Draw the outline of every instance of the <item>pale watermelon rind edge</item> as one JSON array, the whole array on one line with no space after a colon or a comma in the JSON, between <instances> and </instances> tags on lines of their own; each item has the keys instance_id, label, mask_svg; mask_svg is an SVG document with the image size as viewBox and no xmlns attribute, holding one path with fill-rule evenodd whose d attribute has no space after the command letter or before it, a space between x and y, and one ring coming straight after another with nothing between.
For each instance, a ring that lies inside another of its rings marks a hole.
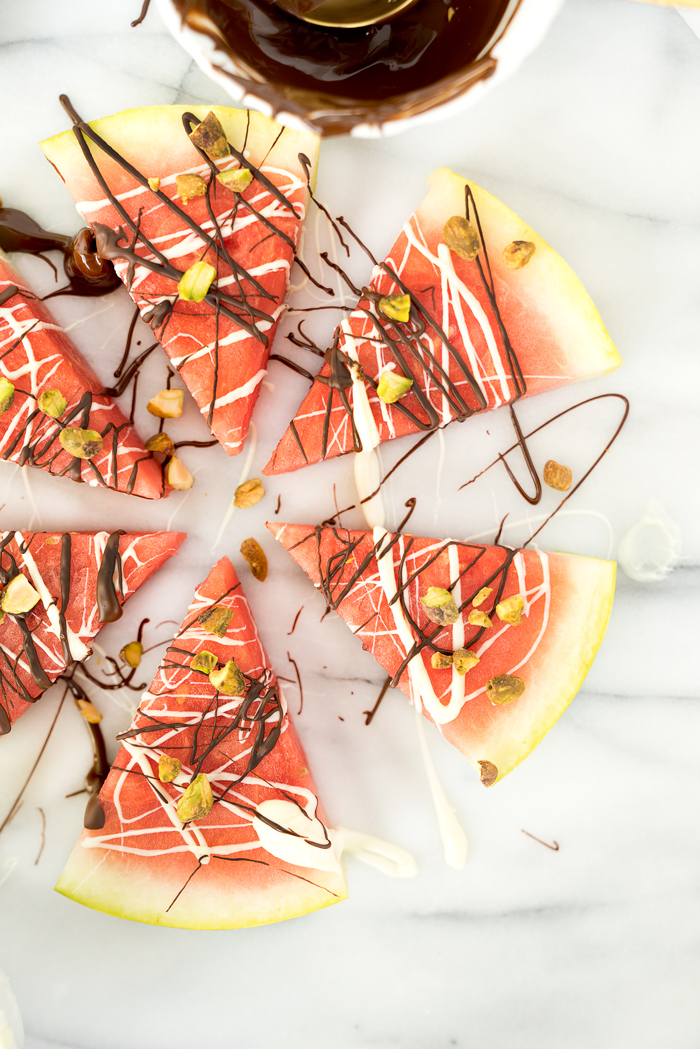
<instances>
[{"instance_id":1,"label":"pale watermelon rind edge","mask_svg":"<svg viewBox=\"0 0 700 1049\"><path fill-rule=\"evenodd\" d=\"M621 365L622 360L589 293L570 265L550 244L515 212L498 198L477 184L445 167L435 170L427 179L430 190L417 209L417 214L429 212L439 197L443 201L450 192L455 194L455 208L459 207L460 213L464 210L464 186L470 186L481 214L488 210L490 220L511 228L504 240L504 246L512 240L529 240L537 246L533 261L521 270L509 270L509 279L517 283L520 274L529 279L534 261L542 271L542 289L538 301L557 304L553 315L557 326L570 315L567 326L570 336L566 346L568 364L576 364L576 380L599 377L615 370Z\"/></svg>"},{"instance_id":2,"label":"pale watermelon rind edge","mask_svg":"<svg viewBox=\"0 0 700 1049\"><path fill-rule=\"evenodd\" d=\"M295 879L285 888L277 884L273 893L266 890L265 906L261 906L261 898L250 893L224 892L207 894L211 906L205 909L182 899L170 915L156 899L163 892L148 872L134 875L133 901L142 900L141 905L126 906L125 880L133 880L122 871L98 871L101 860L89 867L90 851L81 846L82 837L75 846L54 888L57 893L88 908L119 918L157 926L198 930L221 930L254 927L286 920L326 908L347 898L347 886L343 875L336 875L335 897ZM154 901L150 906L144 902L144 888L148 889L149 880L153 883L152 896ZM96 889L80 891L82 886L96 874ZM241 906L242 897L248 898L250 906ZM164 895L174 897L176 890L166 890ZM103 859L107 861L110 850L105 849ZM308 875L313 879L313 871L309 870ZM281 902L276 902L274 896L279 896ZM197 894L192 901L202 898Z\"/></svg>"},{"instance_id":3,"label":"pale watermelon rind edge","mask_svg":"<svg viewBox=\"0 0 700 1049\"><path fill-rule=\"evenodd\" d=\"M242 142L249 113L250 129L247 150L252 164L261 159L283 127L273 119L253 110L238 109L216 105L162 105L132 108L87 122L91 128L114 148L133 163L140 150L150 153L157 147L161 155L166 147L162 135L173 136L173 149L190 149L181 121L183 112L191 112L202 119L212 110L220 120L229 139L237 149ZM312 132L285 128L275 148L279 150L281 142L291 153L293 142L294 172L302 174L297 153L304 152L311 162L311 190L315 188L321 137ZM61 168L83 157L73 130L66 130L39 142L40 147L65 183ZM261 142L260 155L256 157L253 147L259 138ZM146 177L157 176L158 170L147 171L140 168ZM100 190L91 197L87 195L82 199L101 199ZM147 166L157 168L157 156ZM93 153L98 148L91 143ZM144 139L139 144L137 135Z\"/></svg>"},{"instance_id":4,"label":"pale watermelon rind edge","mask_svg":"<svg viewBox=\"0 0 700 1049\"><path fill-rule=\"evenodd\" d=\"M499 774L493 785L501 780L529 756L563 714L580 690L597 654L606 632L613 604L617 566L615 561L568 553L559 555L565 557L573 568L576 564L587 569L592 577L590 569L597 568L598 580L592 579L597 598L592 613L590 607L584 615L580 605L575 619L585 625L575 648L569 641L566 651L567 660L571 669L563 681L558 682L557 698L544 703L544 715L520 747L512 744L500 750L487 743L478 755L466 755L474 766L478 768L478 760L488 760L498 767ZM570 633L576 629L577 623L570 620L559 627ZM546 670L554 671L553 658L549 658Z\"/></svg>"}]
</instances>

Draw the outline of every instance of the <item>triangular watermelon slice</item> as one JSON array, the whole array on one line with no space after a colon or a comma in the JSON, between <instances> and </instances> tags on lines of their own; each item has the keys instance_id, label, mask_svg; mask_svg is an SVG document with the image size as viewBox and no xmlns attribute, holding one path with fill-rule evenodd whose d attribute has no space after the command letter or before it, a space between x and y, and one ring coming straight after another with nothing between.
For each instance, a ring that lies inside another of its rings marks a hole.
<instances>
[{"instance_id":1,"label":"triangular watermelon slice","mask_svg":"<svg viewBox=\"0 0 700 1049\"><path fill-rule=\"evenodd\" d=\"M240 452L263 377L289 281L307 197L307 169L315 177L319 140L315 134L287 129L261 114L215 106L163 106L130 110L87 124L43 142L42 148L65 182L85 220L96 230L100 255L116 259L116 269L191 392L212 431L230 456ZM212 112L221 124L232 153L212 161L194 146L187 133ZM178 295L178 284L187 269L202 260L216 269L216 278L203 301L187 301ZM247 170L255 177L241 192L226 188L214 174ZM179 177L195 176L194 190L208 184L206 194L182 199L189 190Z\"/></svg>"},{"instance_id":2,"label":"triangular watermelon slice","mask_svg":"<svg viewBox=\"0 0 700 1049\"><path fill-rule=\"evenodd\" d=\"M0 251L0 447L0 459L47 470L54 475L67 475L73 479L151 499L158 499L165 494L161 468L115 402L101 392L104 387L67 335L14 269L6 256ZM87 430L99 435L102 443L89 458L74 456L61 443L61 433Z\"/></svg>"},{"instance_id":3,"label":"triangular watermelon slice","mask_svg":"<svg viewBox=\"0 0 700 1049\"><path fill-rule=\"evenodd\" d=\"M105 815L103 827L83 832L56 887L58 891L86 905L125 918L174 927L218 929L257 925L297 916L332 904L348 896L334 835L328 827L308 765L233 566L223 557L196 591L194 600L141 705L98 798ZM184 795L192 780L202 786L192 808ZM225 682L209 680L227 671L232 683L227 694ZM191 666L197 652L198 670Z\"/></svg>"},{"instance_id":4,"label":"triangular watermelon slice","mask_svg":"<svg viewBox=\"0 0 700 1049\"><path fill-rule=\"evenodd\" d=\"M578 380L598 376L618 368L621 361L588 294L564 260L504 204L474 184L441 167L430 177L430 192L405 225L385 262L375 268L369 292L338 328L331 353L264 471L279 474L362 447L365 451L393 438L428 430ZM380 298L410 294L410 315L407 321L389 319L380 306ZM478 253L469 261L445 244L446 238L464 254ZM398 389L388 388L389 402L383 387L398 378Z\"/></svg>"},{"instance_id":5,"label":"triangular watermelon slice","mask_svg":"<svg viewBox=\"0 0 700 1049\"><path fill-rule=\"evenodd\" d=\"M274 523L267 526L316 585L399 688L479 770L486 786L503 777L525 758L558 719L580 687L604 636L614 593L615 563L588 557L392 534L376 527L373 532ZM448 607L455 621L441 626L429 617L445 618ZM462 676L454 667L473 664ZM421 600L446 602L428 608ZM522 602L521 623L508 622L516 618Z\"/></svg>"},{"instance_id":6,"label":"triangular watermelon slice","mask_svg":"<svg viewBox=\"0 0 700 1049\"><path fill-rule=\"evenodd\" d=\"M67 533L0 531L0 706L0 734L10 731L11 726L74 661L83 661L90 653L90 644L103 625L121 618L121 605L175 553L186 537L184 533L160 532L139 534L121 532ZM30 587L27 600L13 606L13 590L25 590L25 581ZM31 605L26 613L11 614L7 607L20 609Z\"/></svg>"}]
</instances>

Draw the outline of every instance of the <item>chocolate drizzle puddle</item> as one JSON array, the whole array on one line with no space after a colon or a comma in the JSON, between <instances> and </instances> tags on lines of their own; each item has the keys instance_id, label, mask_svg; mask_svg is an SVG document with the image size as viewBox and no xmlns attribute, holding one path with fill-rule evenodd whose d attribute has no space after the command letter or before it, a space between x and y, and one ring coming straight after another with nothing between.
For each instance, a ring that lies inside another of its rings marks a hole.
<instances>
[{"instance_id":1,"label":"chocolate drizzle puddle","mask_svg":"<svg viewBox=\"0 0 700 1049\"><path fill-rule=\"evenodd\" d=\"M44 256L45 251L58 251L62 253L64 270L69 282L67 286L48 295L46 299L59 295L97 296L113 292L122 284L111 263L98 255L92 230L85 228L72 237L45 230L28 215L16 209L0 208L0 248L7 252L20 252L35 255L52 265Z\"/></svg>"}]
</instances>

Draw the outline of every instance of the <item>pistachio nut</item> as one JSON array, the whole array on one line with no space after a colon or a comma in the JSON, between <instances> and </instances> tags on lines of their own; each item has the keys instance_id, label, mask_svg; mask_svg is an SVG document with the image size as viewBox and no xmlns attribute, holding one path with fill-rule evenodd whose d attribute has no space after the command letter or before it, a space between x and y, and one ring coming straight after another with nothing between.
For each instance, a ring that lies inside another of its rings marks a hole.
<instances>
[{"instance_id":1,"label":"pistachio nut","mask_svg":"<svg viewBox=\"0 0 700 1049\"><path fill-rule=\"evenodd\" d=\"M202 650L195 654L190 663L190 668L195 671L208 675L217 667L218 660L215 654L207 650Z\"/></svg>"},{"instance_id":2,"label":"pistachio nut","mask_svg":"<svg viewBox=\"0 0 700 1049\"><path fill-rule=\"evenodd\" d=\"M230 155L230 148L222 124L212 110L211 110L190 134L191 141L206 153L209 158L215 160Z\"/></svg>"},{"instance_id":3,"label":"pistachio nut","mask_svg":"<svg viewBox=\"0 0 700 1049\"><path fill-rule=\"evenodd\" d=\"M245 690L245 680L241 671L233 660L228 660L222 667L211 671L209 675L209 679L212 684L218 691L226 695L234 696L241 695Z\"/></svg>"},{"instance_id":4,"label":"pistachio nut","mask_svg":"<svg viewBox=\"0 0 700 1049\"><path fill-rule=\"evenodd\" d=\"M503 251L502 255L505 265L512 269L518 269L522 268L529 263L536 250L536 246L533 242L520 240L516 240L509 244Z\"/></svg>"},{"instance_id":5,"label":"pistachio nut","mask_svg":"<svg viewBox=\"0 0 700 1049\"><path fill-rule=\"evenodd\" d=\"M200 175L187 173L176 176L177 195L185 202L198 197L205 195L207 191L207 183Z\"/></svg>"},{"instance_id":6,"label":"pistachio nut","mask_svg":"<svg viewBox=\"0 0 700 1049\"><path fill-rule=\"evenodd\" d=\"M131 667L135 668L139 666L143 652L143 645L138 641L131 641L120 650L120 658Z\"/></svg>"},{"instance_id":7,"label":"pistachio nut","mask_svg":"<svg viewBox=\"0 0 700 1049\"><path fill-rule=\"evenodd\" d=\"M497 604L496 609L496 613L501 620L511 625L519 625L523 620L524 598L519 595L513 595Z\"/></svg>"},{"instance_id":8,"label":"pistachio nut","mask_svg":"<svg viewBox=\"0 0 700 1049\"><path fill-rule=\"evenodd\" d=\"M424 596L420 599L428 619L432 622L441 625L447 625L455 623L459 617L459 612L454 598L450 592L443 588L437 587L430 587Z\"/></svg>"},{"instance_id":9,"label":"pistachio nut","mask_svg":"<svg viewBox=\"0 0 700 1049\"><path fill-rule=\"evenodd\" d=\"M496 705L505 705L517 699L525 691L525 683L523 679L519 677L510 675L499 675L490 679L486 685L486 693L490 701Z\"/></svg>"},{"instance_id":10,"label":"pistachio nut","mask_svg":"<svg viewBox=\"0 0 700 1049\"><path fill-rule=\"evenodd\" d=\"M180 772L182 765L181 760L166 754L159 755L158 768L158 777L161 782L166 783L172 782L176 779Z\"/></svg>"},{"instance_id":11,"label":"pistachio nut","mask_svg":"<svg viewBox=\"0 0 700 1049\"><path fill-rule=\"evenodd\" d=\"M220 605L214 605L207 609L198 616L197 621L205 633L211 633L216 635L221 638L225 636L229 625L233 617L233 610L224 607Z\"/></svg>"},{"instance_id":12,"label":"pistachio nut","mask_svg":"<svg viewBox=\"0 0 700 1049\"><path fill-rule=\"evenodd\" d=\"M378 383L376 392L378 397L386 403L392 404L396 402L406 395L413 385L413 380L405 377L392 370L388 370L383 372Z\"/></svg>"},{"instance_id":13,"label":"pistachio nut","mask_svg":"<svg viewBox=\"0 0 700 1049\"><path fill-rule=\"evenodd\" d=\"M0 598L0 608L6 613L20 615L29 612L40 601L40 595L24 575L20 574L11 579L5 587Z\"/></svg>"},{"instance_id":14,"label":"pistachio nut","mask_svg":"<svg viewBox=\"0 0 700 1049\"><path fill-rule=\"evenodd\" d=\"M188 490L194 485L194 477L179 457L173 455L169 461L165 471L167 483L175 490Z\"/></svg>"},{"instance_id":15,"label":"pistachio nut","mask_svg":"<svg viewBox=\"0 0 700 1049\"><path fill-rule=\"evenodd\" d=\"M178 285L178 294L183 300L197 302L203 301L208 293L212 282L216 279L217 273L214 267L203 261L199 261L188 268L183 275Z\"/></svg>"},{"instance_id":16,"label":"pistachio nut","mask_svg":"<svg viewBox=\"0 0 700 1049\"><path fill-rule=\"evenodd\" d=\"M59 440L64 449L71 455L76 458L90 460L100 453L103 446L103 438L97 431L67 426L62 429L59 435Z\"/></svg>"},{"instance_id":17,"label":"pistachio nut","mask_svg":"<svg viewBox=\"0 0 700 1049\"><path fill-rule=\"evenodd\" d=\"M243 541L240 548L241 554L248 563L252 573L255 578L261 581L265 581L268 570L268 566L266 556L260 544L254 538L250 538Z\"/></svg>"},{"instance_id":18,"label":"pistachio nut","mask_svg":"<svg viewBox=\"0 0 700 1049\"><path fill-rule=\"evenodd\" d=\"M164 389L154 396L147 404L147 409L151 415L161 418L179 418L183 413L184 391L181 389Z\"/></svg>"},{"instance_id":19,"label":"pistachio nut","mask_svg":"<svg viewBox=\"0 0 700 1049\"><path fill-rule=\"evenodd\" d=\"M479 253L481 247L478 233L475 227L463 216L455 215L447 220L442 231L442 239L451 251L459 257L468 261L474 260Z\"/></svg>"},{"instance_id":20,"label":"pistachio nut","mask_svg":"<svg viewBox=\"0 0 700 1049\"><path fill-rule=\"evenodd\" d=\"M238 508L248 508L253 506L259 502L265 494L265 489L262 484L260 478L254 478L244 482L237 487L234 494L234 506Z\"/></svg>"},{"instance_id":21,"label":"pistachio nut","mask_svg":"<svg viewBox=\"0 0 700 1049\"><path fill-rule=\"evenodd\" d=\"M59 419L67 407L67 401L58 389L42 391L38 399L38 405L41 411L55 419Z\"/></svg>"},{"instance_id":22,"label":"pistachio nut","mask_svg":"<svg viewBox=\"0 0 700 1049\"><path fill-rule=\"evenodd\" d=\"M388 319L404 323L409 321L410 316L411 300L410 295L406 293L383 296L379 301L379 309Z\"/></svg>"},{"instance_id":23,"label":"pistachio nut","mask_svg":"<svg viewBox=\"0 0 700 1049\"><path fill-rule=\"evenodd\" d=\"M177 805L176 811L178 817L183 824L191 821L204 818L211 810L214 803L213 794L206 774L201 773L191 782L184 792Z\"/></svg>"},{"instance_id":24,"label":"pistachio nut","mask_svg":"<svg viewBox=\"0 0 700 1049\"><path fill-rule=\"evenodd\" d=\"M12 407L14 401L15 387L6 377L0 377L0 415L7 411Z\"/></svg>"},{"instance_id":25,"label":"pistachio nut","mask_svg":"<svg viewBox=\"0 0 700 1049\"><path fill-rule=\"evenodd\" d=\"M246 168L239 168L235 169L231 169L221 172L217 175L217 179L224 187L232 192L241 193L250 185L253 180L252 172Z\"/></svg>"}]
</instances>

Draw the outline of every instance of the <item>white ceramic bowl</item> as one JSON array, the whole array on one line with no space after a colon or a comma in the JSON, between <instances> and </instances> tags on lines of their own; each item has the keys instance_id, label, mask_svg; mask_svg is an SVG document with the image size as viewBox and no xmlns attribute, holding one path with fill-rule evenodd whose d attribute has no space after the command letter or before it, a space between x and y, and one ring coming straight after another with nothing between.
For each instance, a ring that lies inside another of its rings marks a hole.
<instances>
[{"instance_id":1,"label":"white ceramic bowl","mask_svg":"<svg viewBox=\"0 0 700 1049\"><path fill-rule=\"evenodd\" d=\"M441 101L439 97L427 103L421 112L395 116L382 122L357 123L350 131L352 135L364 138L392 135L419 125L447 118L478 100L485 93L505 80L541 42L564 0L511 0L502 22L506 27L498 41L489 51L498 63L492 76L478 80L447 101ZM285 110L285 100L281 96L277 104L260 96L262 85L245 76L228 55L217 49L210 35L183 25L173 0L156 0L161 14L173 35L192 56L207 75L225 89L237 105L258 110L291 127L319 130L322 119L315 119L316 113L311 108L302 115Z\"/></svg>"}]
</instances>

